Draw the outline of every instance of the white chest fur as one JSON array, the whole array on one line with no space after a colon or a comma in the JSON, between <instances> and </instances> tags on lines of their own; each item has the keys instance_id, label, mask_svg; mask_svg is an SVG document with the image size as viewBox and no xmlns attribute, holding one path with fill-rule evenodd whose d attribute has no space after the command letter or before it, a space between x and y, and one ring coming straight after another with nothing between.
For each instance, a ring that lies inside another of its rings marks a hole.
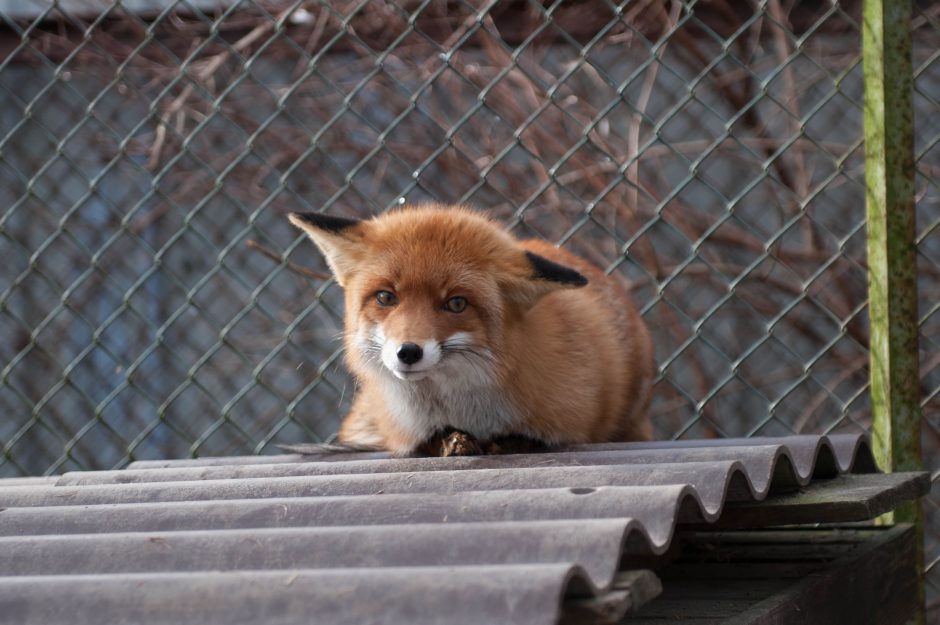
<instances>
[{"instance_id":1,"label":"white chest fur","mask_svg":"<svg viewBox=\"0 0 940 625\"><path fill-rule=\"evenodd\" d=\"M459 429L481 439L514 431L519 427L517 416L502 390L490 384L479 384L479 379L432 375L415 383L388 378L383 388L390 412L397 424L418 442L425 440L437 431L447 427Z\"/></svg>"}]
</instances>

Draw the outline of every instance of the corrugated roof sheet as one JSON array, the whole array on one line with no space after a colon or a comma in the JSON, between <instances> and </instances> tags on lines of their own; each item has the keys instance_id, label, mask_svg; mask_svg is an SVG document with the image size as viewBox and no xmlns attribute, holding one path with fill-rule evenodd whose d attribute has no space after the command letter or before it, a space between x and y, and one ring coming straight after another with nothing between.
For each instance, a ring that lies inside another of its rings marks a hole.
<instances>
[{"instance_id":1,"label":"corrugated roof sheet","mask_svg":"<svg viewBox=\"0 0 940 625\"><path fill-rule=\"evenodd\" d=\"M474 622L555 623L565 597L601 595L612 590L623 551L665 552L679 522L716 522L730 504L754 501L845 472L868 473L877 470L865 437L847 436L609 444L575 447L563 452L512 456L392 459L375 453L314 459L303 455L133 463L127 470L68 473L54 480L0 481L0 621L21 623L186 622L213 623L359 623ZM630 604L630 588L620 588L622 604Z\"/></svg>"}]
</instances>

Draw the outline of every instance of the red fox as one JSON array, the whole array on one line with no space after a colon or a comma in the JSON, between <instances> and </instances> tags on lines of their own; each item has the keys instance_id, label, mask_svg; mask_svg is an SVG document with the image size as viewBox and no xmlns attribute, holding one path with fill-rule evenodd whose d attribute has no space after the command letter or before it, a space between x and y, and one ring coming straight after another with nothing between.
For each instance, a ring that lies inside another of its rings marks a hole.
<instances>
[{"instance_id":1,"label":"red fox","mask_svg":"<svg viewBox=\"0 0 940 625\"><path fill-rule=\"evenodd\" d=\"M460 455L522 451L564 444L651 439L652 429L647 412L654 371L650 334L620 282L580 258L553 245L537 240L517 240L483 215L466 208L430 205L397 209L368 220L354 220L313 213L292 213L288 218L316 243L345 294L345 343L347 364L359 383L352 407L339 429L338 442L352 447L383 449L397 455Z\"/></svg>"}]
</instances>

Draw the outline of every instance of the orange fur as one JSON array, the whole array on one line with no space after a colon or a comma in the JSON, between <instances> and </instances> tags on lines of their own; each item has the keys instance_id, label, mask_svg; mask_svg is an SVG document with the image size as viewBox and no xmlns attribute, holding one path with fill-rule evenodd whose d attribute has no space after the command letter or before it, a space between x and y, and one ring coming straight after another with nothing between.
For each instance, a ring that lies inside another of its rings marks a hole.
<instances>
[{"instance_id":1,"label":"orange fur","mask_svg":"<svg viewBox=\"0 0 940 625\"><path fill-rule=\"evenodd\" d=\"M542 241L519 241L480 214L461 207L427 206L396 210L364 222L323 225L319 216L291 215L291 221L306 231L320 248L345 292L346 358L360 385L352 407L340 430L340 442L380 446L398 454L408 454L438 430L451 426L482 439L518 433L551 444L651 439L652 430L647 411L654 369L650 336L621 282L572 254ZM410 368L389 355L405 341L425 346L426 360L437 363L430 369L393 375L391 367ZM467 309L454 313L443 307L453 297L465 298ZM527 252L561 265L541 272ZM392 306L376 301L378 291L388 291L397 298ZM575 269L589 281L580 289L574 273L563 268Z\"/></svg>"}]
</instances>

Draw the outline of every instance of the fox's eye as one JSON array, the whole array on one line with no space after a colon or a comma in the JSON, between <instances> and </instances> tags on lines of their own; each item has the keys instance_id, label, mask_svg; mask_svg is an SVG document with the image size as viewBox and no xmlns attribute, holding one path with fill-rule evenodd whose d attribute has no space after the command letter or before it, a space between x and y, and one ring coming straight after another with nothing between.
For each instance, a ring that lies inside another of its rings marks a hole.
<instances>
[{"instance_id":1,"label":"fox's eye","mask_svg":"<svg viewBox=\"0 0 940 625\"><path fill-rule=\"evenodd\" d=\"M377 293L375 297L378 304L382 306L391 306L396 305L398 301L396 296L392 292L383 290Z\"/></svg>"},{"instance_id":2,"label":"fox's eye","mask_svg":"<svg viewBox=\"0 0 940 625\"><path fill-rule=\"evenodd\" d=\"M458 296L450 298L445 304L444 309L450 312L457 313L463 312L467 306L467 300L463 297Z\"/></svg>"}]
</instances>

